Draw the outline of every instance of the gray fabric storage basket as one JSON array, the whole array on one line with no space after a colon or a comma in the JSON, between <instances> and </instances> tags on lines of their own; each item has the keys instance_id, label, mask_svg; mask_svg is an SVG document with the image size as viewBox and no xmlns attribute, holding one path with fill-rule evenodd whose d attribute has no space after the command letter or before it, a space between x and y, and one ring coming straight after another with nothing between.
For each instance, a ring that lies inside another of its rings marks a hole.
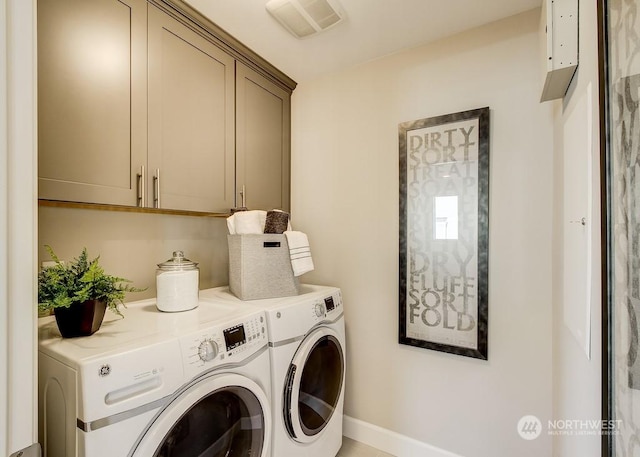
<instances>
[{"instance_id":1,"label":"gray fabric storage basket","mask_svg":"<svg viewBox=\"0 0 640 457\"><path fill-rule=\"evenodd\" d=\"M249 300L299 295L299 280L293 274L288 246L285 235L277 234L251 234L247 235L228 235L229 259L229 287L231 292L242 300Z\"/></svg>"}]
</instances>

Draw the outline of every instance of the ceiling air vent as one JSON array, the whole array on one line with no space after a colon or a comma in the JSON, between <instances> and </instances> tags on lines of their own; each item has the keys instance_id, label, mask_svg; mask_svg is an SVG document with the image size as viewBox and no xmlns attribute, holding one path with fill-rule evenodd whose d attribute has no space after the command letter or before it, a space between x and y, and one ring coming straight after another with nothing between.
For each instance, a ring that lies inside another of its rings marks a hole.
<instances>
[{"instance_id":1,"label":"ceiling air vent","mask_svg":"<svg viewBox=\"0 0 640 457\"><path fill-rule=\"evenodd\" d=\"M290 32L298 38L304 38L325 30L339 23L345 16L343 11L335 0L269 0L266 5L267 11L272 15Z\"/></svg>"}]
</instances>

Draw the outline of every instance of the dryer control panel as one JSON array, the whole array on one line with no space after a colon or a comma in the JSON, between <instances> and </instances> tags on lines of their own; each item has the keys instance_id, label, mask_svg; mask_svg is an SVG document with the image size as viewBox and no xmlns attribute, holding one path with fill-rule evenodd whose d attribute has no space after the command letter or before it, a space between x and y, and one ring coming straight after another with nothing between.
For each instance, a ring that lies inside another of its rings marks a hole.
<instances>
[{"instance_id":1,"label":"dryer control panel","mask_svg":"<svg viewBox=\"0 0 640 457\"><path fill-rule=\"evenodd\" d=\"M201 372L217 366L229 363L239 363L248 358L267 344L266 322L264 313L260 312L243 319L228 322L224 324L208 327L180 338L180 343L185 374L191 376L195 376Z\"/></svg>"},{"instance_id":2,"label":"dryer control panel","mask_svg":"<svg viewBox=\"0 0 640 457\"><path fill-rule=\"evenodd\" d=\"M336 322L342 317L344 312L343 297L340 289L336 287L301 285L301 294L280 299L269 299L257 304L265 308L268 326L270 345L284 344L306 334L314 326L322 324L330 324Z\"/></svg>"},{"instance_id":3,"label":"dryer control panel","mask_svg":"<svg viewBox=\"0 0 640 457\"><path fill-rule=\"evenodd\" d=\"M332 321L333 320L342 313L342 299L341 294L339 291L338 293L330 295L316 301L311 305L312 317L316 322L320 322L326 320Z\"/></svg>"}]
</instances>

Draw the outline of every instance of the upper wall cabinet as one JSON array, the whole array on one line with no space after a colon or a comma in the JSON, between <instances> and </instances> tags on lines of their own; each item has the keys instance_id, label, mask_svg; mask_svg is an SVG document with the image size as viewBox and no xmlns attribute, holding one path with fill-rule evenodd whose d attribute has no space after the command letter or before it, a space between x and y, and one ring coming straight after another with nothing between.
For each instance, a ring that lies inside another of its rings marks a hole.
<instances>
[{"instance_id":1,"label":"upper wall cabinet","mask_svg":"<svg viewBox=\"0 0 640 457\"><path fill-rule=\"evenodd\" d=\"M146 205L158 208L213 212L227 212L234 204L234 64L234 58L168 15L149 4L149 66L148 159L151 188L147 194L152 196L153 203Z\"/></svg>"},{"instance_id":2,"label":"upper wall cabinet","mask_svg":"<svg viewBox=\"0 0 640 457\"><path fill-rule=\"evenodd\" d=\"M290 166L290 95L295 83L180 0L38 0L39 110L39 197L43 199L216 213L225 213L242 202L252 208L289 208Z\"/></svg>"},{"instance_id":3,"label":"upper wall cabinet","mask_svg":"<svg viewBox=\"0 0 640 457\"><path fill-rule=\"evenodd\" d=\"M237 163L236 178L240 206L246 206L252 209L282 209L288 211L290 207L290 94L275 84L239 62L236 65L236 119Z\"/></svg>"},{"instance_id":4,"label":"upper wall cabinet","mask_svg":"<svg viewBox=\"0 0 640 457\"><path fill-rule=\"evenodd\" d=\"M147 74L146 35L147 5L145 0L38 0L38 70L39 198L128 205L135 205L137 200L136 173L146 162L146 84Z\"/></svg>"}]
</instances>

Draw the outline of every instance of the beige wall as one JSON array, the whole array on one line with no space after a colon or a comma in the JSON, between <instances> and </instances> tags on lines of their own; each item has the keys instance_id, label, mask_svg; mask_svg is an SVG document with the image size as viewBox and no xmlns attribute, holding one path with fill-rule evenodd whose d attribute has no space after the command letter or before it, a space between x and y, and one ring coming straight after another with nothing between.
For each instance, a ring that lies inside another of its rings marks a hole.
<instances>
[{"instance_id":1,"label":"beige wall","mask_svg":"<svg viewBox=\"0 0 640 457\"><path fill-rule=\"evenodd\" d=\"M545 421L553 416L562 419L599 418L599 307L594 306L592 360L586 360L562 322L562 207L561 203L563 126L577 96L596 83L595 7L581 1L580 70L565 102L538 103L541 85L538 34L539 10L526 13L429 45L419 47L317 80L300 84L293 97L292 209L294 226L309 233L317 269L304 280L341 286L345 295L348 345L347 415L468 457L504 455L533 456L551 455L551 438L523 441L515 431L519 417L533 413ZM484 362L397 344L398 296L398 162L397 126L400 122L486 106L491 108L490 279L489 361ZM39 208L39 259L45 257L43 244L51 244L62 259L76 256L84 245L91 255L100 255L108 272L130 278L138 285L151 287L138 298L154 295L155 264L168 258L174 249L182 249L190 259L201 263L201 289L227 283L226 227L223 219L54 208ZM599 455L599 437L554 440L554 455Z\"/></svg>"},{"instance_id":2,"label":"beige wall","mask_svg":"<svg viewBox=\"0 0 640 457\"><path fill-rule=\"evenodd\" d=\"M155 272L157 264L170 258L174 250L182 250L189 259L199 263L201 289L228 284L228 254L226 238L227 231L225 218L217 218L150 214L51 207L39 207L39 226L38 254L40 262L49 258L43 245L49 244L61 259L72 259L79 255L84 246L91 258L100 255L100 260L107 273L132 280L137 287L148 287L147 291L129 295L131 300L155 296Z\"/></svg>"},{"instance_id":3,"label":"beige wall","mask_svg":"<svg viewBox=\"0 0 640 457\"><path fill-rule=\"evenodd\" d=\"M348 361L345 414L463 456L545 456L551 454L551 439L545 435L534 441L521 440L515 428L522 415L534 414L544 421L551 417L552 377L552 264L553 168L551 106L539 103L541 84L538 27L540 11L535 10L434 43L396 54L311 82L301 82L293 96L292 212L294 225L310 235L316 269L306 280L342 287L345 301ZM489 358L487 362L398 344L398 123L486 106L491 107Z\"/></svg>"},{"instance_id":4,"label":"beige wall","mask_svg":"<svg viewBox=\"0 0 640 457\"><path fill-rule=\"evenodd\" d=\"M585 106L587 92L591 90L592 111L584 114L590 117L593 127L591 140L593 147L591 152L593 165L592 187L594 191L591 226L593 235L592 248L593 256L591 318L591 358L589 359L564 322L563 237L564 223L569 219L570 211L565 215L562 193L558 192L558 197L554 202L553 270L554 274L553 303L553 323L554 355L553 359L554 417L561 420L599 420L601 416L601 350L600 271L599 160L597 19L596 2L581 0L579 4L579 66L564 100L552 102L554 120L554 187L562 190L565 177L569 177L574 170L563 167L565 136L572 133L569 120L583 114L574 111ZM592 457L600 456L600 435L588 436L558 437L554 440L554 456L569 456ZM587 129L580 133L587 135Z\"/></svg>"}]
</instances>

